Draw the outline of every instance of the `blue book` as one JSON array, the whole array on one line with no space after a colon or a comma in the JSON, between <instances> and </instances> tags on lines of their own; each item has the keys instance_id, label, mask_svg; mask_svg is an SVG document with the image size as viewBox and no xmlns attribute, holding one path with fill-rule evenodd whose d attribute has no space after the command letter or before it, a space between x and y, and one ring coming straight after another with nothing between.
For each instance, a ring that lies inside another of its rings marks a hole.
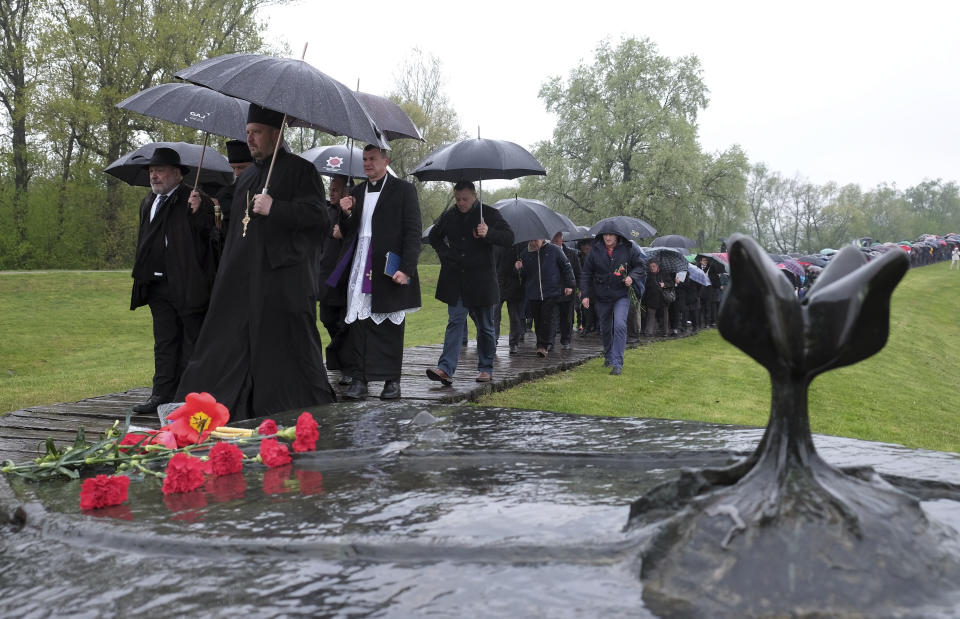
<instances>
[{"instance_id":1,"label":"blue book","mask_svg":"<svg viewBox=\"0 0 960 619\"><path fill-rule=\"evenodd\" d=\"M390 277L392 277L399 268L401 264L401 256L393 252L389 251L386 254L386 260L384 274Z\"/></svg>"}]
</instances>

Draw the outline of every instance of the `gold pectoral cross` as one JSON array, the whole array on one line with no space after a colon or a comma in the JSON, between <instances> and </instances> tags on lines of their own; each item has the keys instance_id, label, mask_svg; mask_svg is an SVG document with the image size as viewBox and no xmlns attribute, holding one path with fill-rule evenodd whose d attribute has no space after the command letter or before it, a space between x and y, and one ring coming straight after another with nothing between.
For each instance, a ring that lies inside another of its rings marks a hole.
<instances>
[{"instance_id":1,"label":"gold pectoral cross","mask_svg":"<svg viewBox=\"0 0 960 619\"><path fill-rule=\"evenodd\" d=\"M243 228L242 237L245 238L248 224L250 222L249 209L250 199L249 195L249 191L247 191L246 196L246 204L245 215L243 219L241 220L243 224Z\"/></svg>"}]
</instances>

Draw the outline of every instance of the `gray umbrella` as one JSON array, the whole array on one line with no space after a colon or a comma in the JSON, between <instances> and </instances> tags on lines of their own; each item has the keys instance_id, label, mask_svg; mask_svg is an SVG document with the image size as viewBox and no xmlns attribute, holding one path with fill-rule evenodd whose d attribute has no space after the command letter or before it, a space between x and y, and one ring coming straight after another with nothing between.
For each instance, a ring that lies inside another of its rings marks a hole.
<instances>
[{"instance_id":1,"label":"gray umbrella","mask_svg":"<svg viewBox=\"0 0 960 619\"><path fill-rule=\"evenodd\" d=\"M389 141L406 138L425 141L420 131L402 108L390 99L357 91L355 94L382 133L383 137Z\"/></svg>"},{"instance_id":2,"label":"gray umbrella","mask_svg":"<svg viewBox=\"0 0 960 619\"><path fill-rule=\"evenodd\" d=\"M310 148L299 156L313 163L320 173L327 176L342 175L358 178L366 178L362 163L362 150L356 147L350 148L344 145L332 145Z\"/></svg>"},{"instance_id":3,"label":"gray umbrella","mask_svg":"<svg viewBox=\"0 0 960 619\"><path fill-rule=\"evenodd\" d=\"M621 215L603 219L592 226L589 231L590 236L596 236L600 234L616 234L626 239L635 241L638 239L652 236L656 233L656 229L651 226L646 222L637 218Z\"/></svg>"},{"instance_id":4,"label":"gray umbrella","mask_svg":"<svg viewBox=\"0 0 960 619\"><path fill-rule=\"evenodd\" d=\"M696 243L687 237L675 234L656 237L650 244L653 247L671 247L688 249L696 247Z\"/></svg>"},{"instance_id":5,"label":"gray umbrella","mask_svg":"<svg viewBox=\"0 0 960 619\"><path fill-rule=\"evenodd\" d=\"M660 266L661 270L669 272L676 272L688 270L689 264L680 249L668 247L642 247L641 250L648 256L650 260L656 261Z\"/></svg>"},{"instance_id":6,"label":"gray umbrella","mask_svg":"<svg viewBox=\"0 0 960 619\"><path fill-rule=\"evenodd\" d=\"M290 126L310 127L335 135L345 135L363 142L385 146L378 129L361 103L348 87L301 60L253 54L229 54L202 61L176 73L176 77L289 115Z\"/></svg>"},{"instance_id":7,"label":"gray umbrella","mask_svg":"<svg viewBox=\"0 0 960 619\"><path fill-rule=\"evenodd\" d=\"M576 225L567 217L550 209L546 204L538 200L515 198L501 200L494 204L493 208L497 209L514 232L514 242L528 241L538 239L552 239L557 232L573 234L577 229Z\"/></svg>"},{"instance_id":8,"label":"gray umbrella","mask_svg":"<svg viewBox=\"0 0 960 619\"><path fill-rule=\"evenodd\" d=\"M116 107L220 136L246 141L246 122L249 106L248 102L197 85L185 83L170 83L157 85L137 93L118 103Z\"/></svg>"},{"instance_id":9,"label":"gray umbrella","mask_svg":"<svg viewBox=\"0 0 960 619\"><path fill-rule=\"evenodd\" d=\"M227 158L212 148L207 148L204 155L203 146L181 142L152 142L124 155L104 169L105 172L131 185L149 187L149 175L143 164L151 159L155 149L163 147L174 149L179 155L181 164L191 169L184 178L184 184L195 185L197 169L203 156L203 168L199 178L200 182L227 186L233 183L234 175Z\"/></svg>"}]
</instances>

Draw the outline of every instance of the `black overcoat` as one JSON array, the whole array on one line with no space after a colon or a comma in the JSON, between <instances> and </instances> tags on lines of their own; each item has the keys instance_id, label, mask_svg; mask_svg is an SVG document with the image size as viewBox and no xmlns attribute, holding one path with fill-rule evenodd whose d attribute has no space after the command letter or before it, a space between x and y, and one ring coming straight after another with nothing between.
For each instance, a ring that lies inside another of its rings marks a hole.
<instances>
[{"instance_id":1,"label":"black overcoat","mask_svg":"<svg viewBox=\"0 0 960 619\"><path fill-rule=\"evenodd\" d=\"M500 293L497 278L495 247L509 248L513 243L513 232L498 210L483 204L483 219L489 228L484 238L476 237L475 231L480 222L480 204L477 200L465 214L454 206L443 213L430 231L430 242L440 258L441 266L435 295L436 299L453 306L460 298L465 307L491 306L500 303Z\"/></svg>"},{"instance_id":2,"label":"black overcoat","mask_svg":"<svg viewBox=\"0 0 960 619\"><path fill-rule=\"evenodd\" d=\"M149 192L142 201L139 208L139 227L137 249L133 274L134 280L131 297L131 310L147 304L148 278L138 279L137 274L154 235L161 234L166 237L165 272L170 292L170 302L183 314L203 311L207 308L216 268L210 250L209 238L214 224L213 204L209 199L203 199L197 212L193 213L188 203L190 189L182 184L171 195L155 217L160 219L160 226L150 226L149 216L156 194Z\"/></svg>"},{"instance_id":3,"label":"black overcoat","mask_svg":"<svg viewBox=\"0 0 960 619\"><path fill-rule=\"evenodd\" d=\"M387 173L371 222L372 284L371 312L386 314L421 306L420 287L417 266L421 245L421 217L418 198L414 186ZM359 231L359 227L362 217L366 183L358 184L351 193L357 202L348 217L341 210L340 227L343 237L342 246L344 252L351 251ZM387 251L397 254L401 257L399 270L411 278L407 285L398 284L384 274ZM351 271L348 267L339 280L339 285L343 286Z\"/></svg>"},{"instance_id":4,"label":"black overcoat","mask_svg":"<svg viewBox=\"0 0 960 619\"><path fill-rule=\"evenodd\" d=\"M190 392L209 392L229 409L234 420L335 401L335 395L328 382L323 362L320 335L316 325L316 253L329 223L324 209L324 188L314 165L284 150L279 151L268 193L274 198L269 216L252 213L252 199L264 186L270 161L258 162L243 171L236 184L225 245L208 312L192 358L185 371L176 395L180 401ZM251 200L249 225L243 237L247 199Z\"/></svg>"}]
</instances>

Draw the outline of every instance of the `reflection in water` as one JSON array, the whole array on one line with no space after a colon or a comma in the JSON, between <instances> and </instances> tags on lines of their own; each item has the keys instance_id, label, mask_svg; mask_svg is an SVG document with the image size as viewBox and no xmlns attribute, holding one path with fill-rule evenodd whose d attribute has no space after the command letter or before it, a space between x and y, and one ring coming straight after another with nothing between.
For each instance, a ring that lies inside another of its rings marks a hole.
<instances>
[{"instance_id":1,"label":"reflection in water","mask_svg":"<svg viewBox=\"0 0 960 619\"><path fill-rule=\"evenodd\" d=\"M328 406L311 411L320 423L320 452L297 455L292 466L273 469L248 464L242 473L209 480L199 491L163 497L157 479L133 479L129 504L85 514L78 511L79 482L32 484L9 480L20 502L38 501L27 507L27 525L0 527L0 616L149 613L153 616L275 614L408 616L421 614L518 617L644 616L640 585L632 562L648 532L624 532L630 502L683 467L718 466L755 447L762 430L662 420L597 418L531 411L363 403ZM887 474L943 481L960 479L960 456L829 437L817 437L818 450L837 466L870 465ZM923 503L929 515L960 529L960 502L942 499ZM299 410L280 422L293 424Z\"/></svg>"}]
</instances>

